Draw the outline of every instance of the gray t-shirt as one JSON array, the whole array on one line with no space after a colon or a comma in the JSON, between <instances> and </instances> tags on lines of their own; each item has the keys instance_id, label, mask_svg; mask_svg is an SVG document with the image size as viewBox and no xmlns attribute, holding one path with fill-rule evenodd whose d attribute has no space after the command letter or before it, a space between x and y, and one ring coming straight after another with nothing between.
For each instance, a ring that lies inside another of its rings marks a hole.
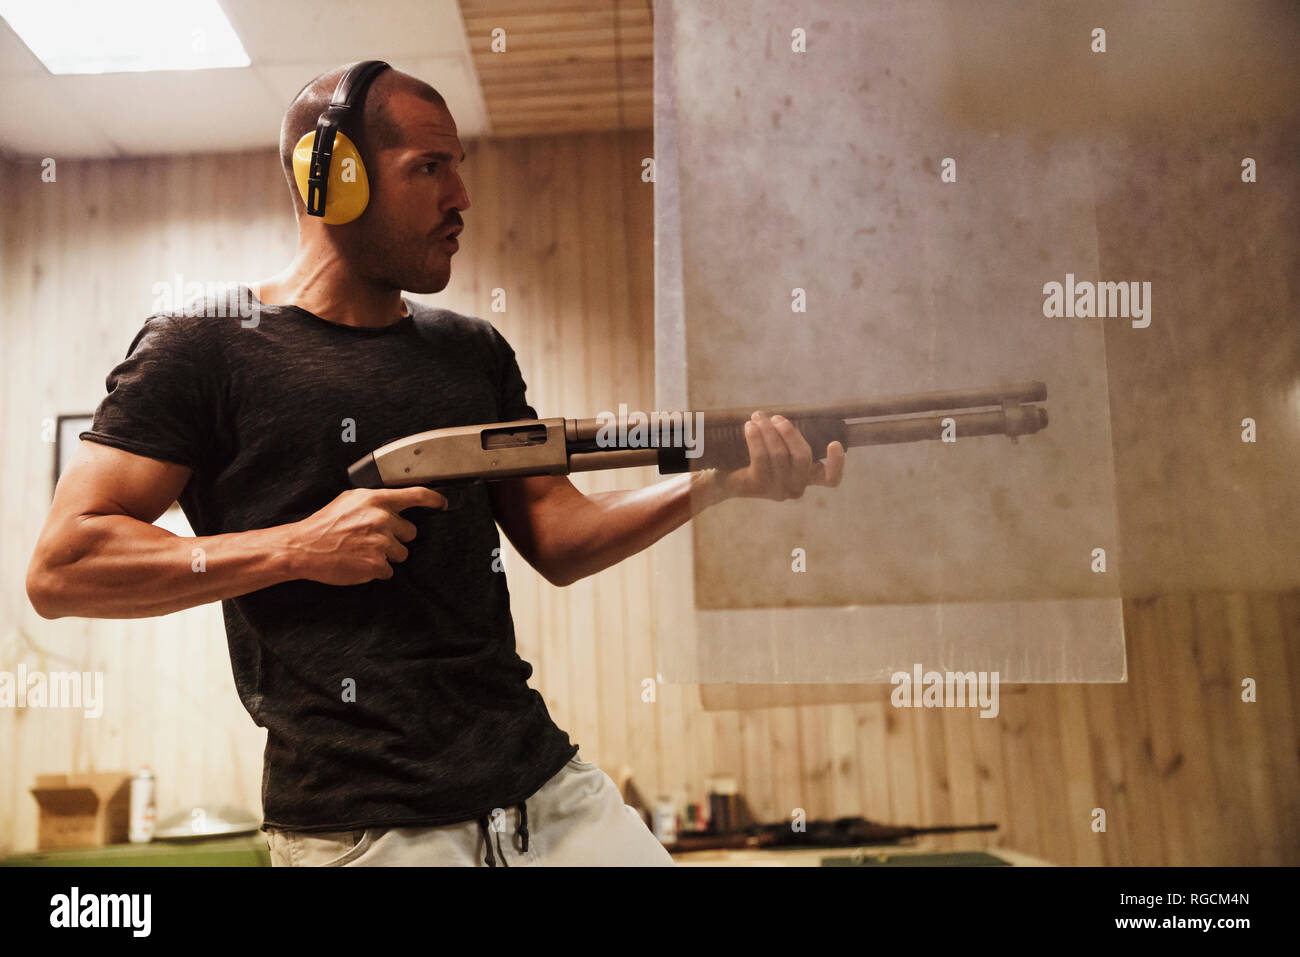
<instances>
[{"instance_id":1,"label":"gray t-shirt","mask_svg":"<svg viewBox=\"0 0 1300 957\"><path fill-rule=\"evenodd\" d=\"M533 669L517 655L506 577L499 564L500 542L486 487L479 483L454 510L409 509L401 514L419 529L392 578L343 588L299 579L222 601L236 689L254 721L268 730L263 779L264 827L317 830L436 825L466 821L525 800L579 750L551 720L541 696L525 684ZM278 526L305 518L351 487L346 468L366 453L401 436L436 428L535 417L513 350L490 322L408 302L411 315L381 330L360 329L332 323L296 307L261 305L256 324L239 318L234 302L206 301L200 315L151 316L107 380L108 392L83 438L193 469L179 502L197 536ZM205 557L209 565L222 561L219 551Z\"/></svg>"}]
</instances>

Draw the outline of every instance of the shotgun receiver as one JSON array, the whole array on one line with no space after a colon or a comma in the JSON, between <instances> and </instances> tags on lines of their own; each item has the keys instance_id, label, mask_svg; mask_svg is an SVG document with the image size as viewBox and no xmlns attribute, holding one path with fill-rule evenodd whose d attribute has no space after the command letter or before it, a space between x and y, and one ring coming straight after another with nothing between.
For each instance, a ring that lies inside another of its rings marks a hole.
<instances>
[{"instance_id":1,"label":"shotgun receiver","mask_svg":"<svg viewBox=\"0 0 1300 957\"><path fill-rule=\"evenodd\" d=\"M750 460L742 426L756 408L785 417L801 432L820 461L829 442L839 441L844 448L940 439L950 418L957 436L1006 435L1012 438L1037 432L1047 426L1047 410L1029 403L1046 401L1046 384L1030 382L995 388L892 396L830 405L762 405L692 413L606 413L591 419L546 418L443 428L414 434L388 443L353 463L347 471L354 488L393 488L409 486L461 487L485 480L656 465L661 475L714 468L727 471L745 467Z\"/></svg>"}]
</instances>

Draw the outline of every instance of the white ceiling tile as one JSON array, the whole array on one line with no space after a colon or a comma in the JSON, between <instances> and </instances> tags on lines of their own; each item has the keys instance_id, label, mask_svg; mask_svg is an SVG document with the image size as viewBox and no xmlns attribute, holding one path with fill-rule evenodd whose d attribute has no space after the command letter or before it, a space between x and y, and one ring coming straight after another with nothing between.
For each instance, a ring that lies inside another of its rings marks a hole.
<instances>
[{"instance_id":1,"label":"white ceiling tile","mask_svg":"<svg viewBox=\"0 0 1300 957\"><path fill-rule=\"evenodd\" d=\"M321 72L357 59L379 58L430 83L446 97L463 139L481 135L489 129L486 109L456 0L392 0L363 4L348 0L220 0L253 63L249 68L178 72L51 76L5 23L0 20L0 93L7 102L27 105L0 113L0 150L22 155L79 157L220 151L276 147L282 112L303 84Z\"/></svg>"},{"instance_id":2,"label":"white ceiling tile","mask_svg":"<svg viewBox=\"0 0 1300 957\"><path fill-rule=\"evenodd\" d=\"M41 157L50 156L56 159L116 155L112 140L104 134L99 118L87 112L73 91L59 81L73 78L55 78L48 75L40 77L0 75L0 101L15 105L0 112L0 148L9 153Z\"/></svg>"},{"instance_id":3,"label":"white ceiling tile","mask_svg":"<svg viewBox=\"0 0 1300 957\"><path fill-rule=\"evenodd\" d=\"M283 105L277 104L255 70L245 68L188 72L112 74L84 77L62 77L72 88L72 94L87 114L100 118L99 127L112 140L119 156L256 148L277 142Z\"/></svg>"},{"instance_id":4,"label":"white ceiling tile","mask_svg":"<svg viewBox=\"0 0 1300 957\"><path fill-rule=\"evenodd\" d=\"M366 58L445 56L469 52L456 0L388 0L368 3L355 0L276 0L222 0L223 6L255 65L258 61L282 63L305 62L335 65Z\"/></svg>"}]
</instances>

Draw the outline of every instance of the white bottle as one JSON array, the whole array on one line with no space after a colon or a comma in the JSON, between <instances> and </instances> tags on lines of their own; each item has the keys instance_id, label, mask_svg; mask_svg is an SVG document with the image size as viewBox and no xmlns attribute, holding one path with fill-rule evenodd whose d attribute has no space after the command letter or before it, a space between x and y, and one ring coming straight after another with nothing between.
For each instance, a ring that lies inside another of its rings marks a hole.
<instances>
[{"instance_id":1,"label":"white bottle","mask_svg":"<svg viewBox=\"0 0 1300 957\"><path fill-rule=\"evenodd\" d=\"M654 804L653 813L653 832L663 845L670 845L676 843L678 838L677 829L677 809L675 803L670 798L661 796Z\"/></svg>"},{"instance_id":2,"label":"white bottle","mask_svg":"<svg viewBox=\"0 0 1300 957\"><path fill-rule=\"evenodd\" d=\"M129 807L129 840L133 843L148 843L153 839L155 824L155 777L146 766L131 780Z\"/></svg>"}]
</instances>

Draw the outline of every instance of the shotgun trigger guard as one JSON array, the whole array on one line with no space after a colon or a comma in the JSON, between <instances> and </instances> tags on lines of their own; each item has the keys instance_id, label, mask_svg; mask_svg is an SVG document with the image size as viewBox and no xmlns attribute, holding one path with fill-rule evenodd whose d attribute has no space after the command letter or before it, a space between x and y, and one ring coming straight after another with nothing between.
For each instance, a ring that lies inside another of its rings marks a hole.
<instances>
[{"instance_id":1,"label":"shotgun trigger guard","mask_svg":"<svg viewBox=\"0 0 1300 957\"><path fill-rule=\"evenodd\" d=\"M448 505L443 511L449 511L462 508L466 502L469 491L472 487L483 484L483 477L478 477L470 480L455 480L430 487L447 499Z\"/></svg>"}]
</instances>

